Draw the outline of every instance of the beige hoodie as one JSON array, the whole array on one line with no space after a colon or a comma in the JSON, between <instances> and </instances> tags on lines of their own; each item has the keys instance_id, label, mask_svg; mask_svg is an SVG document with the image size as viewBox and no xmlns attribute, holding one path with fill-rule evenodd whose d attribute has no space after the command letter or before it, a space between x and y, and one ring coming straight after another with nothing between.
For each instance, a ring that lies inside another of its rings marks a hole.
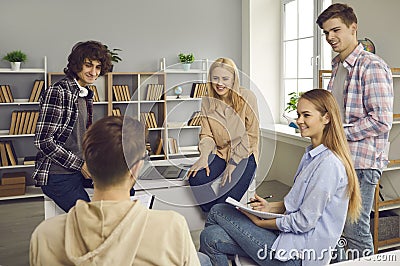
<instances>
[{"instance_id":1,"label":"beige hoodie","mask_svg":"<svg viewBox=\"0 0 400 266\"><path fill-rule=\"evenodd\" d=\"M180 215L171 211L148 210L140 204L129 201L116 202L112 201L100 201L88 203L83 201L78 201L75 207L67 214L58 216L42 222L35 230L32 235L30 253L30 265L37 265L200 265L185 219Z\"/></svg>"}]
</instances>

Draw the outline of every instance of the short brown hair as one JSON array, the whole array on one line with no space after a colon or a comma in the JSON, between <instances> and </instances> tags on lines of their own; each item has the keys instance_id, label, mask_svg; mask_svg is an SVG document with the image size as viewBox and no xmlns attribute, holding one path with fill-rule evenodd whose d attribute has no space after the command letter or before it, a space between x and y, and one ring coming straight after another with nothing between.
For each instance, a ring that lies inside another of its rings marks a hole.
<instances>
[{"instance_id":1,"label":"short brown hair","mask_svg":"<svg viewBox=\"0 0 400 266\"><path fill-rule=\"evenodd\" d=\"M331 5L320 14L317 19L316 22L321 29L322 29L322 25L328 20L333 18L337 18L341 19L344 24L349 28L352 23L357 23L357 19L356 15L351 7L346 4L338 3L336 3Z\"/></svg>"},{"instance_id":2,"label":"short brown hair","mask_svg":"<svg viewBox=\"0 0 400 266\"><path fill-rule=\"evenodd\" d=\"M114 184L124 182L123 178L129 170L128 166L141 158L145 151L145 130L143 124L137 120L129 116L123 117L107 116L92 124L84 136L83 143L83 154L89 171L94 181L97 186L103 188Z\"/></svg>"},{"instance_id":3,"label":"short brown hair","mask_svg":"<svg viewBox=\"0 0 400 266\"><path fill-rule=\"evenodd\" d=\"M100 61L101 65L101 70L99 75L102 76L109 72L111 68L112 64L111 60L111 56L106 47L101 43L97 41L88 41L84 42L79 42L74 45L70 54L68 57L68 63L66 68L64 68L64 73L68 76L75 78L78 78L77 74L81 71L86 58L92 60L96 60Z\"/></svg>"}]
</instances>

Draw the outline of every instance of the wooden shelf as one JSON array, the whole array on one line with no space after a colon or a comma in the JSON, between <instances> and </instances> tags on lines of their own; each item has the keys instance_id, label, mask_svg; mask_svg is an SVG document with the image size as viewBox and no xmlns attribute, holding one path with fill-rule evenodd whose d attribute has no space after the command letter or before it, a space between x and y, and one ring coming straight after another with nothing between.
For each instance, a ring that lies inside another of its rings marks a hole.
<instances>
[{"instance_id":1,"label":"wooden shelf","mask_svg":"<svg viewBox=\"0 0 400 266\"><path fill-rule=\"evenodd\" d=\"M43 197L44 195L41 189L41 188L33 186L26 186L26 190L25 194L22 195L14 196L0 197L0 201L8 200L23 199L28 198L32 198Z\"/></svg>"}]
</instances>

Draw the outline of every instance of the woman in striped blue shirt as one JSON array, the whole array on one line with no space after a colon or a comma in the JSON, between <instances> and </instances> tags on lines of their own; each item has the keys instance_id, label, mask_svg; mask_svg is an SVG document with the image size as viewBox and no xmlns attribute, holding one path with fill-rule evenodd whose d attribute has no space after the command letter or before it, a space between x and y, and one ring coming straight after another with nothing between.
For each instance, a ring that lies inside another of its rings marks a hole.
<instances>
[{"instance_id":1,"label":"woman in striped blue shirt","mask_svg":"<svg viewBox=\"0 0 400 266\"><path fill-rule=\"evenodd\" d=\"M316 89L304 93L299 100L297 108L298 117L297 122L301 131L302 137L310 137L311 145L307 148L296 173L293 186L282 202L268 202L257 195L252 200L257 201L250 206L257 210L285 214L279 218L264 220L245 212L240 212L230 205L224 204L217 204L211 209L206 222L206 226L200 237L200 251L208 255L214 265L228 265L228 255L236 254L252 258L256 262L261 265L324 265L329 263L331 256L340 237L347 217L351 221L357 221L360 212L361 200L357 178L349 152L337 103L330 92L320 89Z\"/></svg>"}]
</instances>

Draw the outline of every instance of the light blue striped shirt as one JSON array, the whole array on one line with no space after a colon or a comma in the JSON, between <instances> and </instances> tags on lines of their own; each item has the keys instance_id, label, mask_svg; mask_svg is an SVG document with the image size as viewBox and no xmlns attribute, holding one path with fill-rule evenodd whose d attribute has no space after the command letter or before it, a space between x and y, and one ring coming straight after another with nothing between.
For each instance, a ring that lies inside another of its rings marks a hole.
<instances>
[{"instance_id":1,"label":"light blue striped shirt","mask_svg":"<svg viewBox=\"0 0 400 266\"><path fill-rule=\"evenodd\" d=\"M331 253L340 237L346 220L348 204L347 188L348 180L346 172L343 164L337 156L322 144L315 148L308 146L299 165L294 181L294 185L284 199L284 203L286 208L286 216L276 219L276 224L281 232L271 248L276 251L275 258L281 260L287 260L298 251L304 265L324 265L329 264Z\"/></svg>"}]
</instances>

